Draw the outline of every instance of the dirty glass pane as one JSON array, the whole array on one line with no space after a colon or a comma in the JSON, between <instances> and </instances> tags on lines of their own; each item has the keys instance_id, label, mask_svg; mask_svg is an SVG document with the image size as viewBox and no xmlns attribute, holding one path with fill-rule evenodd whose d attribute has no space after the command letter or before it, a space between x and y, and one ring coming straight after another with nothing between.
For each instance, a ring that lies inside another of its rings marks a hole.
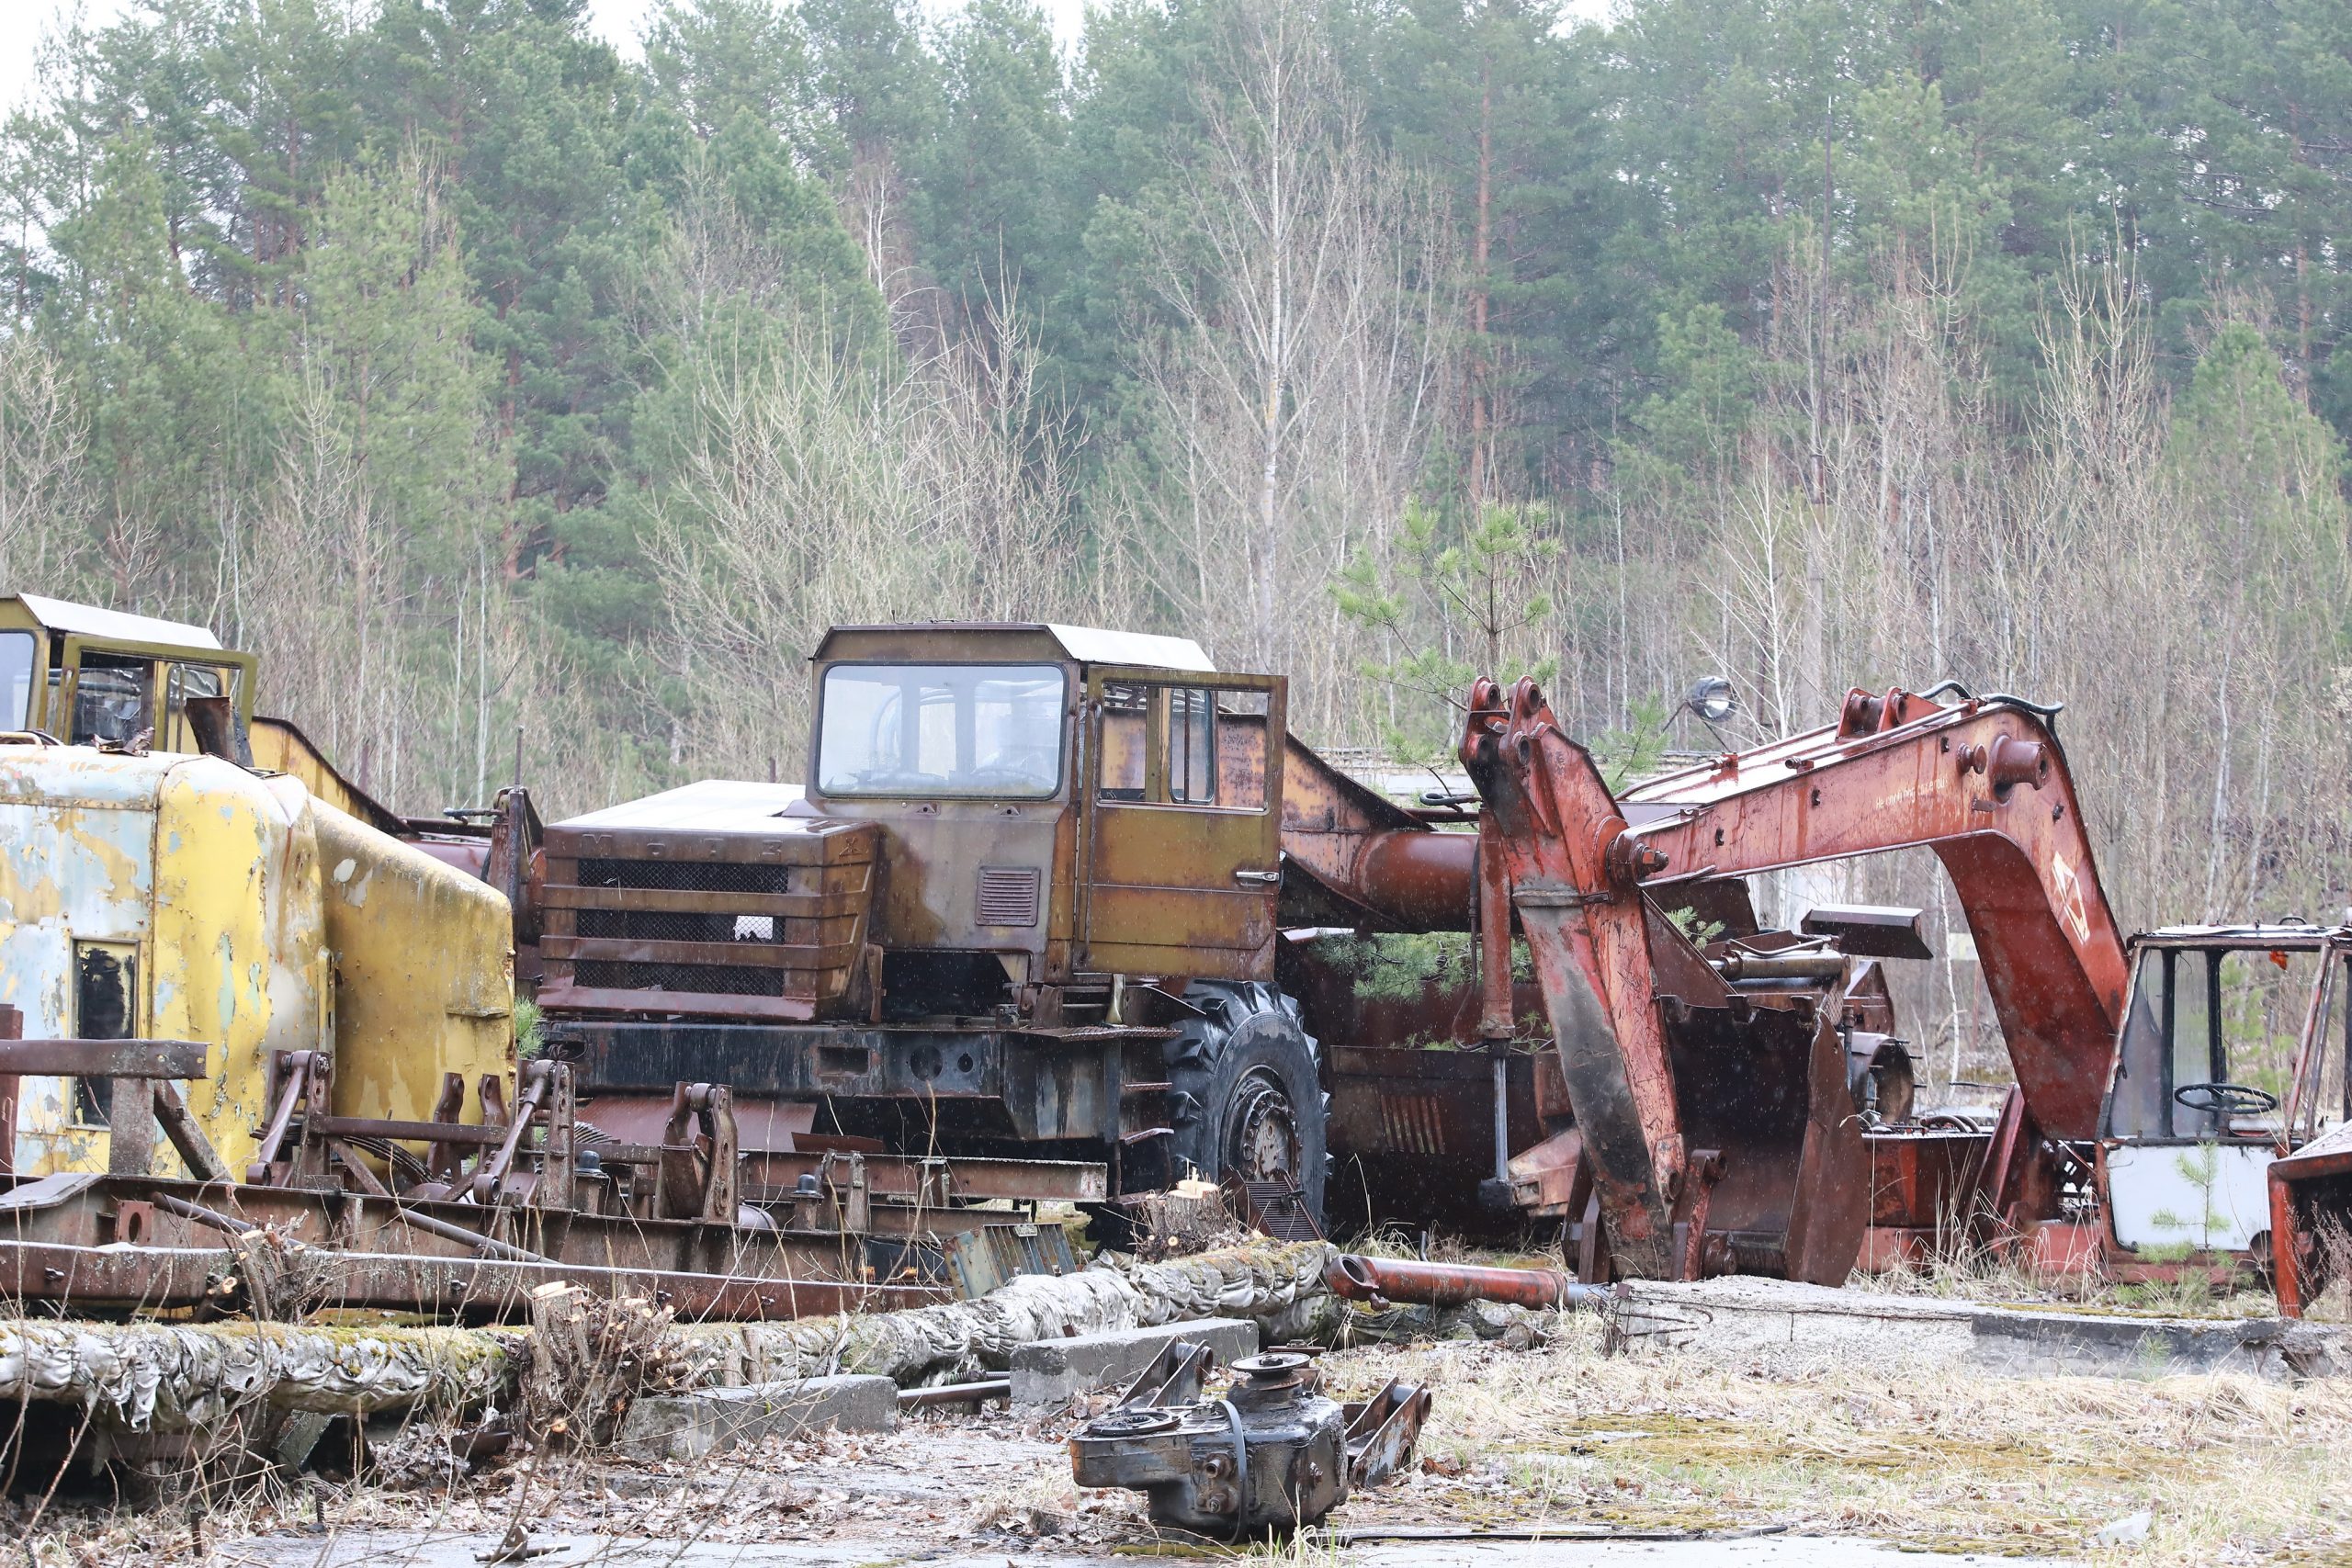
<instances>
[{"instance_id":1,"label":"dirty glass pane","mask_svg":"<svg viewBox=\"0 0 2352 1568\"><path fill-rule=\"evenodd\" d=\"M2222 958L2222 1080L2267 1091L2283 1103L2290 1093L2294 1063L2320 960L2316 953L2279 949L2227 952ZM2228 1135L2275 1134L2280 1125L2278 1112L2241 1114L2228 1118Z\"/></svg>"},{"instance_id":2,"label":"dirty glass pane","mask_svg":"<svg viewBox=\"0 0 2352 1568\"><path fill-rule=\"evenodd\" d=\"M1169 796L1171 802L1193 805L1215 804L1216 774L1215 752L1215 693L1200 688L1175 688L1169 691Z\"/></svg>"},{"instance_id":3,"label":"dirty glass pane","mask_svg":"<svg viewBox=\"0 0 2352 1568\"><path fill-rule=\"evenodd\" d=\"M1222 690L1216 694L1219 720L1217 728L1217 765L1220 803L1229 808L1261 810L1266 803L1266 693Z\"/></svg>"},{"instance_id":4,"label":"dirty glass pane","mask_svg":"<svg viewBox=\"0 0 2352 1568\"><path fill-rule=\"evenodd\" d=\"M2136 984L2122 1030L2122 1040L2111 1105L2110 1134L2123 1139L2167 1136L2169 1122L2163 1064L2164 1043L2162 1023L2165 953L2147 949L2140 954Z\"/></svg>"},{"instance_id":5,"label":"dirty glass pane","mask_svg":"<svg viewBox=\"0 0 2352 1568\"><path fill-rule=\"evenodd\" d=\"M1059 789L1065 694L1063 671L1052 666L902 665L837 665L827 671L822 690L817 774L820 792L841 795L1044 798Z\"/></svg>"},{"instance_id":6,"label":"dirty glass pane","mask_svg":"<svg viewBox=\"0 0 2352 1568\"><path fill-rule=\"evenodd\" d=\"M28 631L13 630L0 633L0 730L16 730L27 728L29 722L29 704L38 649L35 636Z\"/></svg>"},{"instance_id":7,"label":"dirty glass pane","mask_svg":"<svg viewBox=\"0 0 2352 1568\"><path fill-rule=\"evenodd\" d=\"M152 728L152 664L129 660L94 665L85 660L77 681L69 744L84 745L106 742L127 743Z\"/></svg>"},{"instance_id":8,"label":"dirty glass pane","mask_svg":"<svg viewBox=\"0 0 2352 1568\"><path fill-rule=\"evenodd\" d=\"M169 666L170 673L166 689L166 733L157 749L177 752L194 752L199 748L187 722L187 704L192 700L218 699L228 693L228 672L214 666L175 664Z\"/></svg>"},{"instance_id":9,"label":"dirty glass pane","mask_svg":"<svg viewBox=\"0 0 2352 1568\"><path fill-rule=\"evenodd\" d=\"M2173 959L2173 1031L2170 1083L2173 1089L2215 1080L2211 1066L2214 1047L2213 1015L2208 1005L2211 994L2211 971L2219 954L2189 949L2168 955ZM2219 1130L2215 1119L2172 1101L2168 1105L2171 1136L2205 1137Z\"/></svg>"}]
</instances>

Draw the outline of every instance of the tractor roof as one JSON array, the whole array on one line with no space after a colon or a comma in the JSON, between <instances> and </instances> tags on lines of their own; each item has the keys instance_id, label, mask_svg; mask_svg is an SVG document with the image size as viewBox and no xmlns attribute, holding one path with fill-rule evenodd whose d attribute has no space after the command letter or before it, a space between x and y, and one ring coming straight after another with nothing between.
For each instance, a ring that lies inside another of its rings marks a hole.
<instances>
[{"instance_id":1,"label":"tractor roof","mask_svg":"<svg viewBox=\"0 0 2352 1568\"><path fill-rule=\"evenodd\" d=\"M50 631L135 644L172 646L208 651L222 650L222 645L213 633L202 626L88 606L30 593L15 595L37 624Z\"/></svg>"},{"instance_id":2,"label":"tractor roof","mask_svg":"<svg viewBox=\"0 0 2352 1568\"><path fill-rule=\"evenodd\" d=\"M1213 673L1216 667L1196 641L1188 638L1045 623L930 623L832 626L820 642L812 659L876 657L879 649L902 639L915 658L933 659L943 647L968 640L976 653L984 653L989 643L996 640L1035 648L1047 643L1068 658L1082 663L1152 668L1191 673Z\"/></svg>"}]
</instances>

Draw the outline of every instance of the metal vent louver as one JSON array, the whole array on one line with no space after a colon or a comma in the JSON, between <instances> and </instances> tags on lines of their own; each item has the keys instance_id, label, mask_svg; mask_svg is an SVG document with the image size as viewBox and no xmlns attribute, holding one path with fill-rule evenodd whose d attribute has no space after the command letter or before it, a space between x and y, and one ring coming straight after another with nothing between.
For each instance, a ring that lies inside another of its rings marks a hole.
<instances>
[{"instance_id":1,"label":"metal vent louver","mask_svg":"<svg viewBox=\"0 0 2352 1568\"><path fill-rule=\"evenodd\" d=\"M977 897L977 922L985 926L1032 927L1037 925L1041 874L1036 868L984 867L979 868Z\"/></svg>"}]
</instances>

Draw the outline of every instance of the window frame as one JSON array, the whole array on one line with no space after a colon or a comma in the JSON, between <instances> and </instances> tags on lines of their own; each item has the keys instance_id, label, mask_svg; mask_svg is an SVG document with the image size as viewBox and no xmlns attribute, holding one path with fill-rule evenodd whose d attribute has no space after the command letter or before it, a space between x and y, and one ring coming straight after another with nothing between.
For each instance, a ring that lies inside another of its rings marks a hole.
<instances>
[{"instance_id":1,"label":"window frame","mask_svg":"<svg viewBox=\"0 0 2352 1568\"><path fill-rule=\"evenodd\" d=\"M1272 776L1282 765L1278 743L1270 739L1283 723L1280 677L1122 667L1089 667L1086 689L1088 757L1079 786L1092 807L1107 809L1179 810L1237 817L1256 816L1278 808L1279 794ZM1268 775L1255 804L1232 804L1224 799L1219 734L1226 713L1218 699L1227 695L1255 695L1267 705L1262 714L1236 713L1230 716L1261 717L1267 721L1270 753L1262 762ZM1139 689L1147 694L1142 707L1143 783L1140 799L1105 794L1102 784L1109 691L1113 687ZM1176 728L1172 694L1181 692L1204 693L1208 700L1207 800L1175 798L1170 740Z\"/></svg>"},{"instance_id":2,"label":"window frame","mask_svg":"<svg viewBox=\"0 0 2352 1568\"><path fill-rule=\"evenodd\" d=\"M1040 804L1060 800L1070 787L1073 671L1068 664L1051 660L852 659L831 661L817 671L808 794L822 797L861 801L971 801L1011 804ZM937 791L839 789L828 787L824 783L825 722L830 702L829 686L834 671L863 670L961 670L1052 673L1060 682L1055 752L1055 778L1050 790L1015 794L948 789Z\"/></svg>"},{"instance_id":3,"label":"window frame","mask_svg":"<svg viewBox=\"0 0 2352 1568\"><path fill-rule=\"evenodd\" d=\"M8 639L21 637L26 644L25 683L21 705L12 713L0 710L0 731L16 732L35 728L37 699L45 693L47 665L44 657L46 638L39 632L27 627L0 626L0 647L7 646ZM5 678L10 667L4 660L0 660L0 678Z\"/></svg>"}]
</instances>

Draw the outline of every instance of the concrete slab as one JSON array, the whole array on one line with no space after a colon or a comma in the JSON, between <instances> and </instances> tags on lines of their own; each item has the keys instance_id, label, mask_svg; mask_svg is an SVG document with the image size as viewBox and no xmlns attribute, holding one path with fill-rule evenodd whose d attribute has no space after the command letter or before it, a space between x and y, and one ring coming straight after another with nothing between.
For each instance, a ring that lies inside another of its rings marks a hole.
<instances>
[{"instance_id":1,"label":"concrete slab","mask_svg":"<svg viewBox=\"0 0 2352 1568\"><path fill-rule=\"evenodd\" d=\"M1942 1298L1897 1295L1741 1276L1691 1283L1636 1282L1616 1315L1628 1343L1658 1345L1715 1357L1762 1355L1778 1361L1815 1357L1846 1362L1942 1363L2014 1378L2062 1375L2149 1378L2176 1374L2233 1371L2285 1382L2352 1373L2352 1327L2271 1318L2221 1320L2166 1318L2043 1307L2007 1306Z\"/></svg>"},{"instance_id":2,"label":"concrete slab","mask_svg":"<svg viewBox=\"0 0 2352 1568\"><path fill-rule=\"evenodd\" d=\"M625 1418L614 1448L622 1457L685 1461L762 1438L830 1427L844 1431L871 1432L894 1430L898 1423L898 1387L888 1377L844 1375L639 1398Z\"/></svg>"},{"instance_id":3,"label":"concrete slab","mask_svg":"<svg viewBox=\"0 0 2352 1568\"><path fill-rule=\"evenodd\" d=\"M1259 1325L1244 1320L1205 1319L1181 1322L1158 1326L1031 1342L1016 1348L1011 1359L1011 1398L1015 1406L1057 1404L1081 1393L1125 1382L1144 1371L1167 1345L1179 1340L1209 1345L1220 1365L1258 1353Z\"/></svg>"}]
</instances>

